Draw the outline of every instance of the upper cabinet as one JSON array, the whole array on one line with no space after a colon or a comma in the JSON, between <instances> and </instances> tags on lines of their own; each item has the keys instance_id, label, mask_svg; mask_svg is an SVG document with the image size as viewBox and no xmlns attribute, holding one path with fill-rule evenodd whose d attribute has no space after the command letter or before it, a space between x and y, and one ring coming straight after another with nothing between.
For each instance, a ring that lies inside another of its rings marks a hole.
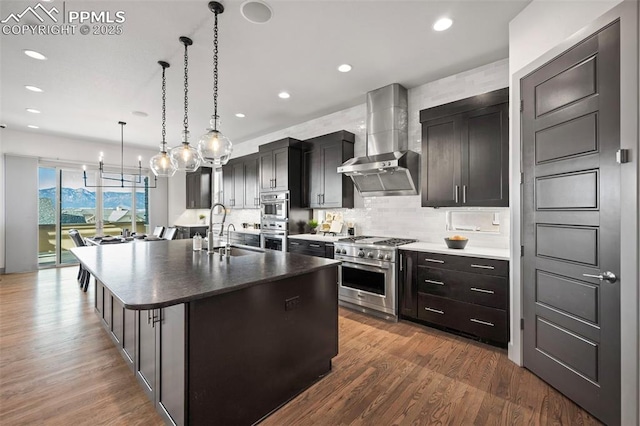
<instances>
[{"instance_id":1,"label":"upper cabinet","mask_svg":"<svg viewBox=\"0 0 640 426\"><path fill-rule=\"evenodd\" d=\"M211 207L212 199L212 169L208 167L201 167L194 172L186 173L186 209L207 209Z\"/></svg>"},{"instance_id":2,"label":"upper cabinet","mask_svg":"<svg viewBox=\"0 0 640 426\"><path fill-rule=\"evenodd\" d=\"M302 171L302 149L306 146L304 142L291 138L284 138L284 139L263 145L259 145L259 158L260 192L272 192L289 191L290 203L291 207L297 207L301 205L302 193L301 173Z\"/></svg>"},{"instance_id":3,"label":"upper cabinet","mask_svg":"<svg viewBox=\"0 0 640 426\"><path fill-rule=\"evenodd\" d=\"M308 146L304 154L304 161L306 185L306 191L304 206L312 208L354 208L354 187L350 178L337 172L337 168L343 163L354 156L354 145L355 135L344 130L326 135L307 140Z\"/></svg>"},{"instance_id":4,"label":"upper cabinet","mask_svg":"<svg viewBox=\"0 0 640 426\"><path fill-rule=\"evenodd\" d=\"M259 208L258 177L258 157L256 154L237 158L232 160L222 168L222 186L223 190L222 195L222 202L226 207L250 209Z\"/></svg>"},{"instance_id":5,"label":"upper cabinet","mask_svg":"<svg viewBox=\"0 0 640 426\"><path fill-rule=\"evenodd\" d=\"M422 127L422 207L456 207L469 206L508 207L509 180L508 115L508 87L481 95L420 111L420 119Z\"/></svg>"}]
</instances>

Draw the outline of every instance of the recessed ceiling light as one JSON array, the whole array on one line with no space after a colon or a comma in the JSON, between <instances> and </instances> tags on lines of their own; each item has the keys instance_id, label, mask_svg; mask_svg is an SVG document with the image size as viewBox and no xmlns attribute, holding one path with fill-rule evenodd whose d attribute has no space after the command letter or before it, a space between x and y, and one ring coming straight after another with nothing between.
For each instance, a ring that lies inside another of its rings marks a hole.
<instances>
[{"instance_id":1,"label":"recessed ceiling light","mask_svg":"<svg viewBox=\"0 0 640 426\"><path fill-rule=\"evenodd\" d=\"M26 127L33 129L39 129L39 126L33 125L29 125Z\"/></svg>"},{"instance_id":2,"label":"recessed ceiling light","mask_svg":"<svg viewBox=\"0 0 640 426\"><path fill-rule=\"evenodd\" d=\"M236 113L235 116L239 118L245 118L245 114L241 113Z\"/></svg>"},{"instance_id":3,"label":"recessed ceiling light","mask_svg":"<svg viewBox=\"0 0 640 426\"><path fill-rule=\"evenodd\" d=\"M26 111L30 113L39 114L42 112L36 109L30 108L26 108Z\"/></svg>"},{"instance_id":4,"label":"recessed ceiling light","mask_svg":"<svg viewBox=\"0 0 640 426\"><path fill-rule=\"evenodd\" d=\"M283 91L278 94L278 96L282 99L286 99L290 98L290 94L287 92Z\"/></svg>"},{"instance_id":5,"label":"recessed ceiling light","mask_svg":"<svg viewBox=\"0 0 640 426\"><path fill-rule=\"evenodd\" d=\"M432 28L436 31L442 31L446 30L451 27L451 26L453 22L451 19L447 18L442 18L435 22L435 23Z\"/></svg>"},{"instance_id":6,"label":"recessed ceiling light","mask_svg":"<svg viewBox=\"0 0 640 426\"><path fill-rule=\"evenodd\" d=\"M148 117L148 113L147 113L143 111L132 111L132 115L140 117Z\"/></svg>"},{"instance_id":7,"label":"recessed ceiling light","mask_svg":"<svg viewBox=\"0 0 640 426\"><path fill-rule=\"evenodd\" d=\"M352 70L352 66L348 64L343 64L337 67L338 71L345 73L350 71Z\"/></svg>"},{"instance_id":8,"label":"recessed ceiling light","mask_svg":"<svg viewBox=\"0 0 640 426\"><path fill-rule=\"evenodd\" d=\"M30 91L39 93L43 92L43 89L40 88L35 86L27 85L26 84L25 88Z\"/></svg>"},{"instance_id":9,"label":"recessed ceiling light","mask_svg":"<svg viewBox=\"0 0 640 426\"><path fill-rule=\"evenodd\" d=\"M34 59L42 60L46 60L48 58L47 57L40 53L32 50L24 50L24 54Z\"/></svg>"},{"instance_id":10,"label":"recessed ceiling light","mask_svg":"<svg viewBox=\"0 0 640 426\"><path fill-rule=\"evenodd\" d=\"M258 0L248 0L241 4L240 9L242 16L250 22L258 24L263 24L267 22L271 19L273 15L273 11L269 5L262 1Z\"/></svg>"}]
</instances>

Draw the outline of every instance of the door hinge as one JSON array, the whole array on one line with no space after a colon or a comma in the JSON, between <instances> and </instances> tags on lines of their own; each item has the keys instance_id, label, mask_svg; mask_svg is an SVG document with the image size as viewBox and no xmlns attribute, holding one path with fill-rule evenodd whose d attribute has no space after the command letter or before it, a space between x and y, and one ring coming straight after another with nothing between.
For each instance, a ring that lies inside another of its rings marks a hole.
<instances>
[{"instance_id":1,"label":"door hinge","mask_svg":"<svg viewBox=\"0 0 640 426\"><path fill-rule=\"evenodd\" d=\"M524 247L525 246L521 245L521 251L520 249L521 255L522 258L524 255Z\"/></svg>"},{"instance_id":2,"label":"door hinge","mask_svg":"<svg viewBox=\"0 0 640 426\"><path fill-rule=\"evenodd\" d=\"M524 109L524 102L522 99L520 102L520 111L522 112Z\"/></svg>"},{"instance_id":3,"label":"door hinge","mask_svg":"<svg viewBox=\"0 0 640 426\"><path fill-rule=\"evenodd\" d=\"M521 318L520 323L520 329L523 330L524 330L525 323L524 318Z\"/></svg>"},{"instance_id":4,"label":"door hinge","mask_svg":"<svg viewBox=\"0 0 640 426\"><path fill-rule=\"evenodd\" d=\"M627 149L618 149L616 153L616 161L618 164L622 164L630 162L629 161L629 150Z\"/></svg>"}]
</instances>

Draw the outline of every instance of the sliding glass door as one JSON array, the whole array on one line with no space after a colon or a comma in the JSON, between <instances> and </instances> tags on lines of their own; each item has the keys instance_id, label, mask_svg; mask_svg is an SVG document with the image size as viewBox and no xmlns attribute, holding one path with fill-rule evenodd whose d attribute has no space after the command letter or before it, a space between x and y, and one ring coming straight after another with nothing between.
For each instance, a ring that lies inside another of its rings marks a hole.
<instances>
[{"instance_id":1,"label":"sliding glass door","mask_svg":"<svg viewBox=\"0 0 640 426\"><path fill-rule=\"evenodd\" d=\"M146 233L148 225L148 189L144 182L140 188L123 188L115 186L96 187L97 172L86 171L90 187L85 187L82 170L64 166L50 167L40 166L39 171L39 246L38 263L41 268L78 262L69 250L74 244L69 235L69 229L77 229L83 237L98 235L120 235L125 228L132 232ZM113 181L105 180L102 185L113 185Z\"/></svg>"}]
</instances>

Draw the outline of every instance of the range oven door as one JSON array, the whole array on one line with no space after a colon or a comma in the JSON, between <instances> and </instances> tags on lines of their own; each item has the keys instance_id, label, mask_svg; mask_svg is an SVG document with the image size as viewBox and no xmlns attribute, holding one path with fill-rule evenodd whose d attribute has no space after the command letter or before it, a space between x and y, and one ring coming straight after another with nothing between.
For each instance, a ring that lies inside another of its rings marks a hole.
<instances>
[{"instance_id":1,"label":"range oven door","mask_svg":"<svg viewBox=\"0 0 640 426\"><path fill-rule=\"evenodd\" d=\"M393 315L397 314L396 297L396 267L394 263L382 262L376 262L376 264L361 264L343 260L340 270L339 284L339 296L340 300L361 306L373 309Z\"/></svg>"}]
</instances>

